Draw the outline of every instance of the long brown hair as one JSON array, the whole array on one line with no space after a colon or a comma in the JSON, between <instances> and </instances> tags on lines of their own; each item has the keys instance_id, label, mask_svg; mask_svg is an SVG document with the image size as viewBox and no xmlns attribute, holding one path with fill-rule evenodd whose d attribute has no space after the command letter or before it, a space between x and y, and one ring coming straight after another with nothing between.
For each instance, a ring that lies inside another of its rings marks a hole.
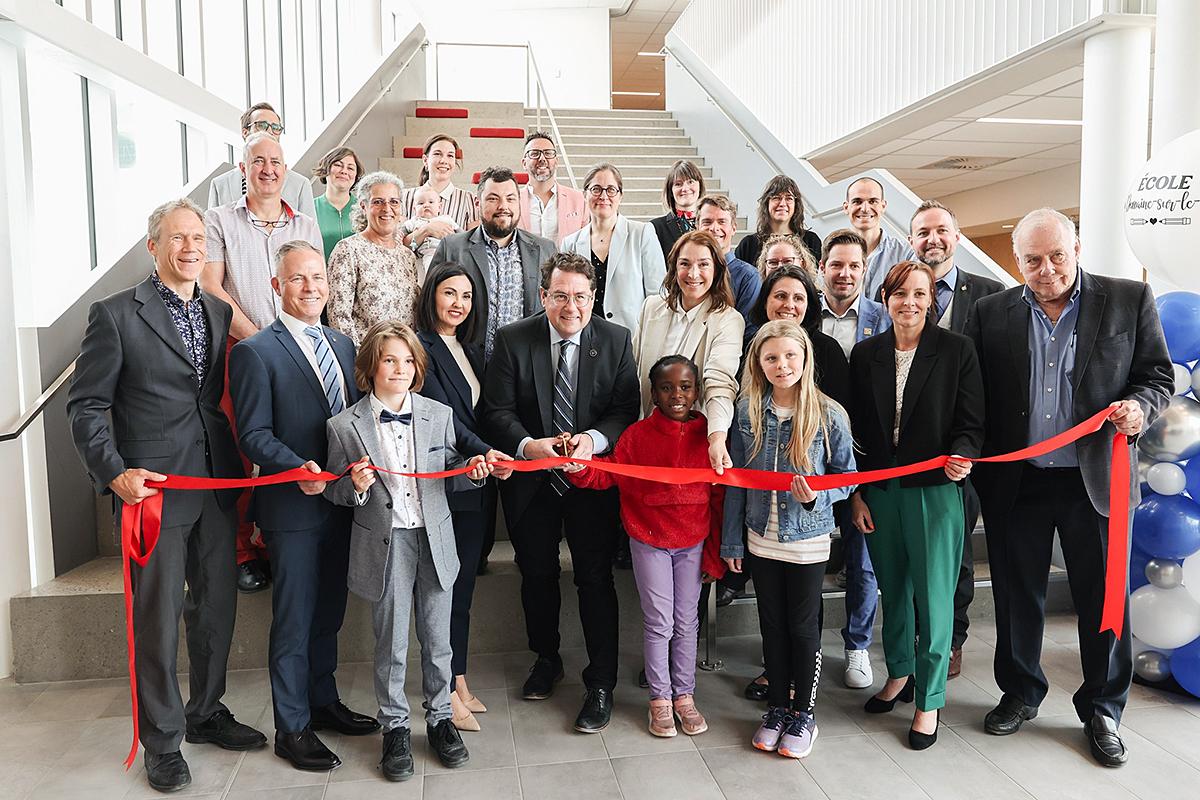
<instances>
[{"instance_id":1,"label":"long brown hair","mask_svg":"<svg viewBox=\"0 0 1200 800\"><path fill-rule=\"evenodd\" d=\"M757 228L756 232L760 239L764 239L772 233L769 211L769 201L771 197L782 194L791 194L794 198L794 210L788 221L789 230L793 233L798 235L803 234L805 218L803 203L803 199L798 186L793 179L785 175L776 175L767 182L757 202Z\"/></svg>"},{"instance_id":2,"label":"long brown hair","mask_svg":"<svg viewBox=\"0 0 1200 800\"><path fill-rule=\"evenodd\" d=\"M734 298L728 275L727 263L715 238L708 231L694 230L686 233L675 242L667 258L667 269L663 283L663 293L669 307L673 310L680 310L682 306L682 292L677 279L677 262L682 248L690 244L697 244L708 249L713 259L714 270L712 283L707 294L710 301L711 310L715 312L734 305Z\"/></svg>"},{"instance_id":3,"label":"long brown hair","mask_svg":"<svg viewBox=\"0 0 1200 800\"><path fill-rule=\"evenodd\" d=\"M451 136L444 134L433 134L425 143L422 150L423 156L427 157L430 151L435 144L441 141L447 141L451 143L454 148L455 156L455 161L460 171L463 165L460 154L461 150L456 140ZM422 167L419 174L418 185L423 185L429 180L429 175L428 168L423 157Z\"/></svg>"}]
</instances>

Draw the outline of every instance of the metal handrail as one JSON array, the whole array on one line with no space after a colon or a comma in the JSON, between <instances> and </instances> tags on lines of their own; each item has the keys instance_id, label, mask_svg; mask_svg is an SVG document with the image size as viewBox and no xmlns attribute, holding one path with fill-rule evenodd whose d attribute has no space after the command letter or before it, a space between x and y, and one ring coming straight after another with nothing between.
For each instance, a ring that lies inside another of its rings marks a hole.
<instances>
[{"instance_id":1,"label":"metal handrail","mask_svg":"<svg viewBox=\"0 0 1200 800\"><path fill-rule=\"evenodd\" d=\"M531 43L527 42L527 58L532 66L537 88L536 123L539 129L541 125L541 115L542 103L544 99L547 114L555 140L555 144L560 154L572 187L575 189L579 188L574 171L571 165L566 146L561 135L541 77Z\"/></svg>"},{"instance_id":2,"label":"metal handrail","mask_svg":"<svg viewBox=\"0 0 1200 800\"><path fill-rule=\"evenodd\" d=\"M44 409L49 402L74 373L77 359L72 361L54 381L42 392L30 407L22 414L13 430L0 434L0 442L12 441L19 437Z\"/></svg>"}]
</instances>

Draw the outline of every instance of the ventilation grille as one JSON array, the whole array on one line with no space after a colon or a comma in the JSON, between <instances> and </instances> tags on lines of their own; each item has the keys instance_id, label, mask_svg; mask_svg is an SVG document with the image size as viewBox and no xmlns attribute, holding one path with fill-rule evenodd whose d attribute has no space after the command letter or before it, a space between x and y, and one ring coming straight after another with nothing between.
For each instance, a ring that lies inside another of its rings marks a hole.
<instances>
[{"instance_id":1,"label":"ventilation grille","mask_svg":"<svg viewBox=\"0 0 1200 800\"><path fill-rule=\"evenodd\" d=\"M993 166L1013 160L1011 157L954 156L950 156L925 165L918 169L947 169L967 171L977 170Z\"/></svg>"}]
</instances>

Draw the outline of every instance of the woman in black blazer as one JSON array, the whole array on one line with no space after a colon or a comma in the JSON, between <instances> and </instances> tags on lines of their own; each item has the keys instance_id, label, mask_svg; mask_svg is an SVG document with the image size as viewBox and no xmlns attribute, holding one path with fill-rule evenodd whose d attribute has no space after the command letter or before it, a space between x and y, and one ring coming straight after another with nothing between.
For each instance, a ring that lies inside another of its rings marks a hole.
<instances>
[{"instance_id":1,"label":"woman in black blazer","mask_svg":"<svg viewBox=\"0 0 1200 800\"><path fill-rule=\"evenodd\" d=\"M428 355L425 379L419 394L449 406L453 412L458 452L465 457L494 452L479 436L476 412L480 397L484 363L482 346L475 343L479 316L474 312L475 283L466 270L453 263L444 263L429 270L417 302L417 334ZM465 679L472 597L477 575L494 538L497 493L494 481L488 481L482 488L447 493L461 569L453 587L450 632L454 681L452 688L453 724L461 730L480 730L473 713L487 710L471 693ZM486 296L480 294L480 302L486 302Z\"/></svg>"},{"instance_id":2,"label":"woman in black blazer","mask_svg":"<svg viewBox=\"0 0 1200 800\"><path fill-rule=\"evenodd\" d=\"M953 601L963 545L963 507L960 481L971 471L968 459L979 455L983 437L984 403L981 374L974 345L967 337L939 328L929 313L936 296L934 275L927 265L906 260L891 268L883 284L883 300L893 327L854 346L850 359L850 413L854 437L862 451L857 460L862 471L910 464L946 454L953 456L944 468L862 487L851 497L852 522L865 534L881 593L884 650L890 678L879 693L866 702L865 711L872 713L891 711L896 702L916 699L917 707L908 740L913 749L924 749L935 743L939 709L944 706L953 622Z\"/></svg>"},{"instance_id":3,"label":"woman in black blazer","mask_svg":"<svg viewBox=\"0 0 1200 800\"><path fill-rule=\"evenodd\" d=\"M680 160L675 162L666 177L663 190L663 203L667 210L667 214L650 220L663 251L664 258L668 257L675 243L683 234L696 229L695 213L700 200L705 194L705 184L703 176L696 165L686 160Z\"/></svg>"}]
</instances>

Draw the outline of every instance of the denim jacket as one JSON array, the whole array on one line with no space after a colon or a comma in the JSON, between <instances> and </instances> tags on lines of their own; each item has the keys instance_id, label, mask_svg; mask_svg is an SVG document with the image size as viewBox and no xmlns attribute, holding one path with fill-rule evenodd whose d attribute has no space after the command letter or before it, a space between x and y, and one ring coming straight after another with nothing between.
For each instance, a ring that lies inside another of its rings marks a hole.
<instances>
[{"instance_id":1,"label":"denim jacket","mask_svg":"<svg viewBox=\"0 0 1200 800\"><path fill-rule=\"evenodd\" d=\"M729 449L733 466L770 471L797 472L786 455L786 448L791 436L792 419L779 420L770 401L765 405L763 446L752 459L747 460L747 452L754 442L748 411L748 399L739 399L729 439ZM784 543L810 538L831 532L835 527L833 504L848 497L853 490L854 486L819 491L811 509L807 509L787 491L776 492L779 504L778 513L779 540ZM744 558L743 530L747 528L761 536L765 530L770 510L771 491L727 487L722 532L721 557L726 558ZM815 475L850 472L856 469L849 422L844 412L832 408L828 415L829 454L827 458L825 437L820 428L809 449L809 456ZM774 455L778 450L779 456L777 465Z\"/></svg>"}]
</instances>

